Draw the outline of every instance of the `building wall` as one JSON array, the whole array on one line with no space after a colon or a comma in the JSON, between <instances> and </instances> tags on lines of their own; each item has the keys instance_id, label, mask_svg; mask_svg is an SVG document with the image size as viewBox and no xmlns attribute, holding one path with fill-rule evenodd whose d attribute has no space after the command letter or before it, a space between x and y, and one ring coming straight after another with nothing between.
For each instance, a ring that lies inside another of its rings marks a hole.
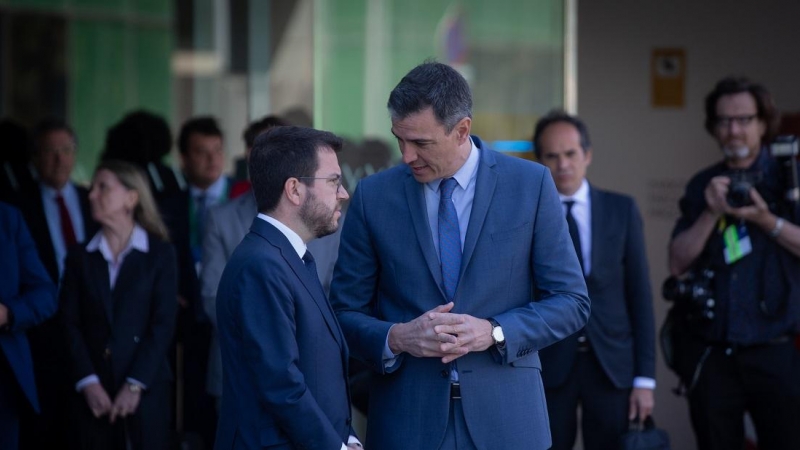
<instances>
[{"instance_id":1,"label":"building wall","mask_svg":"<svg viewBox=\"0 0 800 450\"><path fill-rule=\"evenodd\" d=\"M667 274L667 243L677 215L677 201L689 176L721 157L712 139L703 129L703 99L718 79L730 74L747 76L765 85L774 94L778 108L785 111L800 111L800 62L793 44L800 41L800 2L785 0L765 5L743 0L676 0L665 2L626 0L593 0L578 2L578 113L587 123L593 138L594 158L588 177L596 185L634 195L643 214L658 326L662 323L668 304L660 298L660 286ZM650 98L650 56L653 48L676 47L686 49L685 107L668 109L651 107ZM695 449L686 401L671 394L677 378L663 365L659 350L658 381L655 416L658 424L670 432L673 448Z\"/></svg>"}]
</instances>

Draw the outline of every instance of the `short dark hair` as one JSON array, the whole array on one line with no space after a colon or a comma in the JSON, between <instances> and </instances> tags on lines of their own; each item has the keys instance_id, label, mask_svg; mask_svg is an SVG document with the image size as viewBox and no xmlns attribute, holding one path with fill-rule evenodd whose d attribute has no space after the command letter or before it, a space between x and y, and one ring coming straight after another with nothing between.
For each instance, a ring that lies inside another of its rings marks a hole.
<instances>
[{"instance_id":1,"label":"short dark hair","mask_svg":"<svg viewBox=\"0 0 800 450\"><path fill-rule=\"evenodd\" d=\"M247 147L252 149L256 137L263 132L278 126L287 126L291 124L279 116L273 115L269 115L249 124L243 133L243 138Z\"/></svg>"},{"instance_id":2,"label":"short dark hair","mask_svg":"<svg viewBox=\"0 0 800 450\"><path fill-rule=\"evenodd\" d=\"M207 116L193 118L184 123L180 131L178 142L179 151L182 155L186 155L188 151L188 144L190 136L195 133L210 136L217 136L223 139L223 134L215 118Z\"/></svg>"},{"instance_id":3,"label":"short dark hair","mask_svg":"<svg viewBox=\"0 0 800 450\"><path fill-rule=\"evenodd\" d=\"M750 93L753 97L757 106L757 117L766 124L766 131L763 140L769 141L776 135L779 121L779 114L776 108L771 94L763 86L752 81L744 77L739 77L729 76L719 81L714 88L705 98L705 128L713 137L718 117L717 114L717 104L720 98L724 96L742 93Z\"/></svg>"},{"instance_id":4,"label":"short dark hair","mask_svg":"<svg viewBox=\"0 0 800 450\"><path fill-rule=\"evenodd\" d=\"M248 166L253 192L260 212L272 212L279 203L286 180L292 177L313 177L318 167L318 152L320 148L328 147L337 152L342 148L342 139L332 133L309 128L290 126L274 127L256 137L249 159ZM300 180L309 186L314 180Z\"/></svg>"},{"instance_id":5,"label":"short dark hair","mask_svg":"<svg viewBox=\"0 0 800 450\"><path fill-rule=\"evenodd\" d=\"M412 69L398 84L391 92L387 106L393 120L401 120L430 106L438 122L445 127L446 133L450 133L458 122L466 117L472 117L472 95L468 84L464 77L451 67L444 64L429 60Z\"/></svg>"},{"instance_id":6,"label":"short dark hair","mask_svg":"<svg viewBox=\"0 0 800 450\"><path fill-rule=\"evenodd\" d=\"M36 154L40 151L41 140L48 134L55 131L64 131L69 134L76 146L78 145L77 137L74 131L64 119L57 117L51 117L40 120L34 128L33 134L34 140L34 154Z\"/></svg>"},{"instance_id":7,"label":"short dark hair","mask_svg":"<svg viewBox=\"0 0 800 450\"><path fill-rule=\"evenodd\" d=\"M591 143L588 129L583 121L576 116L572 116L562 110L552 110L538 121L536 125L532 140L534 151L537 159L541 160L541 150L540 139L547 127L556 123L566 123L575 127L579 133L580 137L580 144L585 153L591 147Z\"/></svg>"}]
</instances>

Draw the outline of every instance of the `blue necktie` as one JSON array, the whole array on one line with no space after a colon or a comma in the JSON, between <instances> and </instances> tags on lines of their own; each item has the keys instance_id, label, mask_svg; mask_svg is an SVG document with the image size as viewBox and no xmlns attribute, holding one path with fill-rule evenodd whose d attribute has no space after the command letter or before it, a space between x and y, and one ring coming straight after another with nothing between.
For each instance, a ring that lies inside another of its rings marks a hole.
<instances>
[{"instance_id":1,"label":"blue necktie","mask_svg":"<svg viewBox=\"0 0 800 450\"><path fill-rule=\"evenodd\" d=\"M440 199L438 215L438 226L440 261L445 291L448 301L452 301L455 295L460 273L462 252L458 218L452 196L454 190L458 183L454 178L443 179L440 185Z\"/></svg>"}]
</instances>

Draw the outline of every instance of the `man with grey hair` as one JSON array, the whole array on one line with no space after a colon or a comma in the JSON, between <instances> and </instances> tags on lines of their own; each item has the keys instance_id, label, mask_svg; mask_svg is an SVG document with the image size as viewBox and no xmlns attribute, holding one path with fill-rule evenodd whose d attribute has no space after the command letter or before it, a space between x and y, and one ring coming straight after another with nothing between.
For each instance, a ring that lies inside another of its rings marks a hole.
<instances>
[{"instance_id":1,"label":"man with grey hair","mask_svg":"<svg viewBox=\"0 0 800 450\"><path fill-rule=\"evenodd\" d=\"M428 61L410 71L393 90L388 101L392 127L405 163L363 179L355 191L342 232L339 256L331 288L332 302L353 355L367 363L376 373L371 384L367 448L391 449L546 449L551 445L538 351L574 333L585 325L590 311L585 283L572 245L553 180L542 165L492 152L475 136L470 136L472 97L467 81L450 66Z\"/></svg>"}]
</instances>

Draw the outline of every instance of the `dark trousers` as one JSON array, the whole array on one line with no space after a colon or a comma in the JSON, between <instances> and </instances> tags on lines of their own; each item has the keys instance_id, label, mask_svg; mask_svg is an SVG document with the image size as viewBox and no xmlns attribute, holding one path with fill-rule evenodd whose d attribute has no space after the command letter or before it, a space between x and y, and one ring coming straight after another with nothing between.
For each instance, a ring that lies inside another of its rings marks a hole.
<instances>
[{"instance_id":1,"label":"dark trousers","mask_svg":"<svg viewBox=\"0 0 800 450\"><path fill-rule=\"evenodd\" d=\"M450 414L444 440L439 448L441 450L476 450L477 448L473 442L469 434L464 416L462 404L460 400L454 399L450 399Z\"/></svg>"},{"instance_id":2,"label":"dark trousers","mask_svg":"<svg viewBox=\"0 0 800 450\"><path fill-rule=\"evenodd\" d=\"M782 343L735 350L722 347L714 347L702 367L696 386L688 393L692 424L697 440L698 450L724 450L744 448L744 431L743 418L746 410L750 413L757 433L759 450L800 450L800 353L789 340Z\"/></svg>"},{"instance_id":3,"label":"dark trousers","mask_svg":"<svg viewBox=\"0 0 800 450\"><path fill-rule=\"evenodd\" d=\"M553 450L571 450L575 442L577 430L577 409L580 404L583 442L585 450L605 450L619 448L621 435L628 429L628 401L631 389L620 389L614 386L603 370L594 353L591 350L577 353L574 365L565 383L561 387L545 389L553 446Z\"/></svg>"},{"instance_id":4,"label":"dark trousers","mask_svg":"<svg viewBox=\"0 0 800 450\"><path fill-rule=\"evenodd\" d=\"M0 450L17 450L19 443L19 414L22 404L27 402L21 398L22 394L15 376L5 355L4 351L0 348Z\"/></svg>"}]
</instances>

